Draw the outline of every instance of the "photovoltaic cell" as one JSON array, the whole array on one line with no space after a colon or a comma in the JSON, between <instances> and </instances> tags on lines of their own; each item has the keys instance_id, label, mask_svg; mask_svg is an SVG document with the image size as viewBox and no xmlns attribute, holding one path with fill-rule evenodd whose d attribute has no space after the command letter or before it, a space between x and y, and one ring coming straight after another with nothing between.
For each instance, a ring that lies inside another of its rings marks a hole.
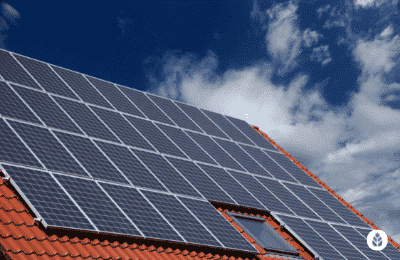
<instances>
[{"instance_id":1,"label":"photovoltaic cell","mask_svg":"<svg viewBox=\"0 0 400 260\"><path fill-rule=\"evenodd\" d=\"M73 90L83 101L100 106L108 108L113 108L109 104L90 83L86 80L82 74L76 72L70 71L66 69L54 66L52 67L56 72Z\"/></svg>"},{"instance_id":2,"label":"photovoltaic cell","mask_svg":"<svg viewBox=\"0 0 400 260\"><path fill-rule=\"evenodd\" d=\"M113 182L117 182L126 184L130 184L123 176L107 159L100 151L91 141L90 139L78 136L68 134L60 132L55 132L60 141L64 144L80 163L83 165L93 178L107 180Z\"/></svg>"},{"instance_id":3,"label":"photovoltaic cell","mask_svg":"<svg viewBox=\"0 0 400 260\"><path fill-rule=\"evenodd\" d=\"M268 173L261 167L248 155L236 144L230 141L220 140L222 139L213 138L217 143L243 166L248 172L261 175L267 175Z\"/></svg>"},{"instance_id":4,"label":"photovoltaic cell","mask_svg":"<svg viewBox=\"0 0 400 260\"><path fill-rule=\"evenodd\" d=\"M88 136L94 137L115 142L119 143L118 139L106 127L85 104L80 103L61 98L55 97L54 98L56 101L64 110L81 128Z\"/></svg>"},{"instance_id":5,"label":"photovoltaic cell","mask_svg":"<svg viewBox=\"0 0 400 260\"><path fill-rule=\"evenodd\" d=\"M255 178L260 182L282 201L293 211L298 215L300 216L307 217L315 219L319 219L321 218L314 213L302 202L289 192L289 190L287 189L281 184L277 181L271 180L266 178L256 177Z\"/></svg>"},{"instance_id":6,"label":"photovoltaic cell","mask_svg":"<svg viewBox=\"0 0 400 260\"><path fill-rule=\"evenodd\" d=\"M47 94L40 92L16 86L14 88L22 98L31 108L42 120L48 127L56 128L77 133L83 134L79 129L73 122Z\"/></svg>"},{"instance_id":7,"label":"photovoltaic cell","mask_svg":"<svg viewBox=\"0 0 400 260\"><path fill-rule=\"evenodd\" d=\"M146 95L151 99L179 126L183 128L190 129L195 131L202 132L202 130L195 125L174 103L170 100L152 95Z\"/></svg>"},{"instance_id":8,"label":"photovoltaic cell","mask_svg":"<svg viewBox=\"0 0 400 260\"><path fill-rule=\"evenodd\" d=\"M282 212L289 214L293 214L293 212L281 202L269 191L250 175L233 171L228 172L238 181L249 191L270 211Z\"/></svg>"},{"instance_id":9,"label":"photovoltaic cell","mask_svg":"<svg viewBox=\"0 0 400 260\"><path fill-rule=\"evenodd\" d=\"M54 175L57 179L77 203L80 207L91 220L96 227L103 232L106 232L118 234L123 234L133 236L142 236L138 231L111 200L100 188L94 181L65 176L63 175Z\"/></svg>"},{"instance_id":10,"label":"photovoltaic cell","mask_svg":"<svg viewBox=\"0 0 400 260\"><path fill-rule=\"evenodd\" d=\"M144 117L144 116L120 91L112 84L108 82L88 76L85 77L96 87L98 91L100 91L107 100L119 111L138 116Z\"/></svg>"},{"instance_id":11,"label":"photovoltaic cell","mask_svg":"<svg viewBox=\"0 0 400 260\"><path fill-rule=\"evenodd\" d=\"M394 247L389 241L387 245L382 251L379 252L383 252L389 259L400 259L400 254L399 250ZM364 243L367 244L366 241L366 239L371 229L367 230L366 229L356 228L356 230L360 232L364 237L365 238ZM383 256L382 258L378 258L380 259L384 259ZM371 248L370 251L372 251Z\"/></svg>"},{"instance_id":12,"label":"photovoltaic cell","mask_svg":"<svg viewBox=\"0 0 400 260\"><path fill-rule=\"evenodd\" d=\"M201 195L180 175L162 156L155 154L136 150L132 150L140 159L158 178L171 192L197 197L201 197Z\"/></svg>"},{"instance_id":13,"label":"photovoltaic cell","mask_svg":"<svg viewBox=\"0 0 400 260\"><path fill-rule=\"evenodd\" d=\"M55 171L61 171L72 174L87 177L89 177L74 159L67 151L51 133L48 129L42 127L38 127L13 121L9 122L12 127L25 142L34 153L45 166L47 169Z\"/></svg>"},{"instance_id":14,"label":"photovoltaic cell","mask_svg":"<svg viewBox=\"0 0 400 260\"><path fill-rule=\"evenodd\" d=\"M289 227L291 229L306 243L321 257L325 260L333 260L344 259L334 248L323 240L320 235L319 235L312 229L302 220L297 218L280 215L279 216L280 219L285 222L285 226Z\"/></svg>"},{"instance_id":15,"label":"photovoltaic cell","mask_svg":"<svg viewBox=\"0 0 400 260\"><path fill-rule=\"evenodd\" d=\"M198 108L181 103L176 102L177 105L199 126L208 134L227 139L231 139L225 134L211 121L201 112Z\"/></svg>"},{"instance_id":16,"label":"photovoltaic cell","mask_svg":"<svg viewBox=\"0 0 400 260\"><path fill-rule=\"evenodd\" d=\"M292 184L284 183L284 185L288 188L295 194L310 207L320 216L325 220L335 222L347 224L339 217L330 209L321 202L310 192L305 188L301 186Z\"/></svg>"},{"instance_id":17,"label":"photovoltaic cell","mask_svg":"<svg viewBox=\"0 0 400 260\"><path fill-rule=\"evenodd\" d=\"M267 154L288 172L302 184L317 187L321 187L313 178L306 173L299 167L297 165L284 155L279 153L269 152L265 151Z\"/></svg>"},{"instance_id":18,"label":"photovoltaic cell","mask_svg":"<svg viewBox=\"0 0 400 260\"><path fill-rule=\"evenodd\" d=\"M224 151L209 137L201 134L197 134L192 132L187 132L193 140L205 150L211 156L221 165L225 167L239 170L246 171L238 164Z\"/></svg>"},{"instance_id":19,"label":"photovoltaic cell","mask_svg":"<svg viewBox=\"0 0 400 260\"><path fill-rule=\"evenodd\" d=\"M33 155L22 142L18 136L14 134L14 133L2 119L0 119L0 162L6 162L26 165L33 166L38 168L42 168L42 166Z\"/></svg>"},{"instance_id":20,"label":"photovoltaic cell","mask_svg":"<svg viewBox=\"0 0 400 260\"><path fill-rule=\"evenodd\" d=\"M174 196L158 193L147 191L141 191L144 195L172 225L185 239L187 242L195 244L206 245L217 247L222 247L218 241L212 236L210 232L205 229L191 214Z\"/></svg>"},{"instance_id":21,"label":"photovoltaic cell","mask_svg":"<svg viewBox=\"0 0 400 260\"><path fill-rule=\"evenodd\" d=\"M226 194L221 188L216 185L207 175L203 173L201 169L195 164L193 162L181 160L173 158L167 158L180 173L185 176L186 179L190 182L209 200L213 201L217 201L232 204L236 204Z\"/></svg>"},{"instance_id":22,"label":"photovoltaic cell","mask_svg":"<svg viewBox=\"0 0 400 260\"><path fill-rule=\"evenodd\" d=\"M211 164L216 164L211 157L210 157L194 142L180 129L160 124L157 124L158 127L180 148L193 160L204 162Z\"/></svg>"},{"instance_id":23,"label":"photovoltaic cell","mask_svg":"<svg viewBox=\"0 0 400 260\"><path fill-rule=\"evenodd\" d=\"M235 141L245 143L251 145L255 145L244 135L231 123L222 115L214 112L202 109L201 110L216 124L230 137Z\"/></svg>"},{"instance_id":24,"label":"photovoltaic cell","mask_svg":"<svg viewBox=\"0 0 400 260\"><path fill-rule=\"evenodd\" d=\"M134 125L137 130L156 148L159 152L168 154L185 158L188 157L182 153L177 146L170 141L151 121L149 121L133 117L125 116L131 124Z\"/></svg>"},{"instance_id":25,"label":"photovoltaic cell","mask_svg":"<svg viewBox=\"0 0 400 260\"><path fill-rule=\"evenodd\" d=\"M145 236L158 239L174 241L184 242L182 238L178 234L161 216L149 203L135 188L132 188L116 185L101 183L100 185L118 205L138 228L143 232Z\"/></svg>"},{"instance_id":26,"label":"photovoltaic cell","mask_svg":"<svg viewBox=\"0 0 400 260\"><path fill-rule=\"evenodd\" d=\"M150 144L142 137L136 129L132 127L126 119L120 114L110 111L95 107L90 108L98 115L101 119L121 140L121 141L127 145L141 148L155 151Z\"/></svg>"},{"instance_id":27,"label":"photovoltaic cell","mask_svg":"<svg viewBox=\"0 0 400 260\"><path fill-rule=\"evenodd\" d=\"M366 257L361 254L358 250L347 241L341 237L339 233L338 233L326 223L323 223L309 220L305 220L316 232L324 238L343 255L347 258L350 259L367 259Z\"/></svg>"},{"instance_id":28,"label":"photovoltaic cell","mask_svg":"<svg viewBox=\"0 0 400 260\"><path fill-rule=\"evenodd\" d=\"M11 55L9 52L0 49L0 74L5 80L20 84L41 90L41 87L37 85L37 84L23 68L18 63Z\"/></svg>"},{"instance_id":29,"label":"photovoltaic cell","mask_svg":"<svg viewBox=\"0 0 400 260\"><path fill-rule=\"evenodd\" d=\"M198 164L211 178L235 200L238 204L246 207L255 208L265 210L265 207L261 204L233 178L227 173L224 169L210 166L201 164Z\"/></svg>"},{"instance_id":30,"label":"photovoltaic cell","mask_svg":"<svg viewBox=\"0 0 400 260\"><path fill-rule=\"evenodd\" d=\"M5 82L0 82L0 113L1 115L13 118L38 124L41 124L39 119L35 116L23 102Z\"/></svg>"},{"instance_id":31,"label":"photovoltaic cell","mask_svg":"<svg viewBox=\"0 0 400 260\"><path fill-rule=\"evenodd\" d=\"M69 88L54 72L49 65L43 62L38 61L19 55L14 54L14 56L29 72L39 83L46 91L52 93L67 97L74 99L79 99Z\"/></svg>"},{"instance_id":32,"label":"photovoltaic cell","mask_svg":"<svg viewBox=\"0 0 400 260\"><path fill-rule=\"evenodd\" d=\"M256 144L260 147L263 148L269 149L274 151L278 150L265 138L246 122L242 120L227 116L225 117L232 123L240 130L250 139Z\"/></svg>"},{"instance_id":33,"label":"photovoltaic cell","mask_svg":"<svg viewBox=\"0 0 400 260\"><path fill-rule=\"evenodd\" d=\"M3 167L15 182L34 207L49 226L88 230L95 230L88 220L52 177L49 173L37 171L30 169L14 167L14 166L3 165Z\"/></svg>"},{"instance_id":34,"label":"photovoltaic cell","mask_svg":"<svg viewBox=\"0 0 400 260\"><path fill-rule=\"evenodd\" d=\"M351 225L362 227L370 228L370 226L366 223L343 204L336 198L331 195L328 191L324 190L315 189L309 188L310 191L321 200L338 215L348 223Z\"/></svg>"},{"instance_id":35,"label":"photovoltaic cell","mask_svg":"<svg viewBox=\"0 0 400 260\"><path fill-rule=\"evenodd\" d=\"M108 157L128 178L135 186L143 187L165 191L167 191L156 178L152 175L134 155L129 149L125 147L98 141L94 141L100 148Z\"/></svg>"},{"instance_id":36,"label":"photovoltaic cell","mask_svg":"<svg viewBox=\"0 0 400 260\"><path fill-rule=\"evenodd\" d=\"M217 238L224 246L233 249L246 251L251 252L258 252L216 209L208 202L190 199L188 198L179 198L180 201L202 222Z\"/></svg>"},{"instance_id":37,"label":"photovoltaic cell","mask_svg":"<svg viewBox=\"0 0 400 260\"><path fill-rule=\"evenodd\" d=\"M158 108L154 104L144 93L138 91L131 88L122 87L118 86L121 91L136 105L137 105L142 112L150 119L172 125L174 125L174 123Z\"/></svg>"}]
</instances>

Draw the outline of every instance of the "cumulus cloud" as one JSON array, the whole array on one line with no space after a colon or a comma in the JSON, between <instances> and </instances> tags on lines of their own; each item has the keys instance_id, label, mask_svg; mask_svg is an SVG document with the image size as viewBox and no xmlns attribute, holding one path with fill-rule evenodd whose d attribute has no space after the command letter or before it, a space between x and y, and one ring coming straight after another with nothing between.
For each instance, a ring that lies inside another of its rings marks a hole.
<instances>
[{"instance_id":1,"label":"cumulus cloud","mask_svg":"<svg viewBox=\"0 0 400 260\"><path fill-rule=\"evenodd\" d=\"M307 28L303 33L303 37L304 45L307 47L311 47L314 43L315 45L322 36L323 38L322 34L320 34L315 31L311 31L311 29Z\"/></svg>"},{"instance_id":2,"label":"cumulus cloud","mask_svg":"<svg viewBox=\"0 0 400 260\"><path fill-rule=\"evenodd\" d=\"M323 14L324 13L328 11L331 7L329 4L327 5L322 7L318 9L317 10L318 16L320 19Z\"/></svg>"},{"instance_id":3,"label":"cumulus cloud","mask_svg":"<svg viewBox=\"0 0 400 260\"><path fill-rule=\"evenodd\" d=\"M387 37L393 34L393 29L392 25L390 25L379 35L382 37Z\"/></svg>"},{"instance_id":4,"label":"cumulus cloud","mask_svg":"<svg viewBox=\"0 0 400 260\"><path fill-rule=\"evenodd\" d=\"M9 30L9 23L16 25L16 20L20 18L20 16L19 12L10 5L6 3L1 3L1 12L2 16L0 16L0 48L5 48L5 39L7 38L6 31Z\"/></svg>"},{"instance_id":5,"label":"cumulus cloud","mask_svg":"<svg viewBox=\"0 0 400 260\"><path fill-rule=\"evenodd\" d=\"M313 51L310 58L311 58L311 60L317 61L323 65L324 66L331 62L332 58L331 58L328 45L324 45L313 49Z\"/></svg>"}]
</instances>

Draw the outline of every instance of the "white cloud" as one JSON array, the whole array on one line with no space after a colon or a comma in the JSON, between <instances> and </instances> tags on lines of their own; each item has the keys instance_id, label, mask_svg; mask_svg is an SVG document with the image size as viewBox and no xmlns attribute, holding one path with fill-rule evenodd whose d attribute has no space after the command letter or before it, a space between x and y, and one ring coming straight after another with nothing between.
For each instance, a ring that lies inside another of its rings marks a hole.
<instances>
[{"instance_id":1,"label":"white cloud","mask_svg":"<svg viewBox=\"0 0 400 260\"><path fill-rule=\"evenodd\" d=\"M303 33L303 37L304 45L307 47L311 47L312 45L317 43L319 39L320 38L323 36L315 31L311 31L308 27Z\"/></svg>"},{"instance_id":2,"label":"white cloud","mask_svg":"<svg viewBox=\"0 0 400 260\"><path fill-rule=\"evenodd\" d=\"M16 24L16 19L20 19L20 15L16 9L15 9L10 5L6 3L0 3L1 5L1 12L2 16L0 16L0 48L6 48L5 41L7 37L6 32L9 28L9 24L8 23Z\"/></svg>"},{"instance_id":3,"label":"white cloud","mask_svg":"<svg viewBox=\"0 0 400 260\"><path fill-rule=\"evenodd\" d=\"M355 5L358 6L364 7L364 8L373 6L375 1L376 0L355 0Z\"/></svg>"},{"instance_id":4,"label":"white cloud","mask_svg":"<svg viewBox=\"0 0 400 260\"><path fill-rule=\"evenodd\" d=\"M379 35L382 37L387 37L393 34L393 29L392 25L390 25Z\"/></svg>"},{"instance_id":5,"label":"white cloud","mask_svg":"<svg viewBox=\"0 0 400 260\"><path fill-rule=\"evenodd\" d=\"M328 45L324 45L313 49L313 51L310 57L311 60L315 60L322 64L323 66L331 62L332 58L331 58Z\"/></svg>"},{"instance_id":6,"label":"white cloud","mask_svg":"<svg viewBox=\"0 0 400 260\"><path fill-rule=\"evenodd\" d=\"M318 16L320 19L323 13L328 11L331 7L329 4L325 6L318 9L317 10Z\"/></svg>"}]
</instances>

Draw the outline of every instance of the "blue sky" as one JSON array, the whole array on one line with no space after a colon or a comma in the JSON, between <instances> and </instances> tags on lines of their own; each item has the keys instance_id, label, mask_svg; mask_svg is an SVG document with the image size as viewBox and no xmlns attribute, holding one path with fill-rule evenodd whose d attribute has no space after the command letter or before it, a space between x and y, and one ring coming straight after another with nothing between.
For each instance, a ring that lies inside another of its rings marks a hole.
<instances>
[{"instance_id":1,"label":"blue sky","mask_svg":"<svg viewBox=\"0 0 400 260\"><path fill-rule=\"evenodd\" d=\"M3 1L0 20L0 47L14 52L137 89L154 93L245 120L259 127L285 149L298 159L346 200L400 243L400 94L399 59L400 49L399 4L397 0L285 1L150 1L78 1L59 2L49 1L10 1Z\"/></svg>"}]
</instances>

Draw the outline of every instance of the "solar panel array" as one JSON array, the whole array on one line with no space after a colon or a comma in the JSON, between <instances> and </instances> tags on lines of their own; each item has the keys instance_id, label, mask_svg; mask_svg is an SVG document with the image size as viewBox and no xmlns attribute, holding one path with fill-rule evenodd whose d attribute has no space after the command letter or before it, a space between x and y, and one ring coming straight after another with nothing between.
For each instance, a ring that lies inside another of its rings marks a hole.
<instances>
[{"instance_id":1,"label":"solar panel array","mask_svg":"<svg viewBox=\"0 0 400 260\"><path fill-rule=\"evenodd\" d=\"M319 240L308 240L312 246L316 247L314 243L323 243L333 248L332 256L359 254L350 247L351 251L335 251L335 243L321 242L320 235L329 241L335 226L364 229L370 227L324 189L313 179L280 152L245 121L118 85L9 52L0 49L0 86L0 162L5 173L9 175L21 194L47 225L156 238L256 252L254 248L215 210L208 200L271 211L291 220L286 223L295 230L302 217L309 220L307 231L312 231ZM354 237L351 247L362 237ZM297 230L300 237L308 233ZM321 223L332 228L328 229L321 228Z\"/></svg>"}]
</instances>

